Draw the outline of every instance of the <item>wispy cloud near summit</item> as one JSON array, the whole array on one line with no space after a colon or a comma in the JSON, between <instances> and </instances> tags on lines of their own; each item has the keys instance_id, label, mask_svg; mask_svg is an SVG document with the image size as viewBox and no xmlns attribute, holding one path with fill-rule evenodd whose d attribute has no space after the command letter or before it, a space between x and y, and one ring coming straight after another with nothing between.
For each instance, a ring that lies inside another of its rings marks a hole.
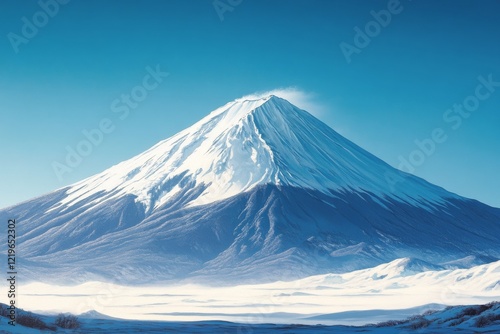
<instances>
[{"instance_id":1,"label":"wispy cloud near summit","mask_svg":"<svg viewBox=\"0 0 500 334\"><path fill-rule=\"evenodd\" d=\"M317 100L317 95L313 93L306 92L296 87L288 87L284 88L279 88L268 91L256 92L242 97L236 100L259 99L270 95L274 95L287 100L298 107L307 111L317 117L322 117L325 113L325 109Z\"/></svg>"}]
</instances>

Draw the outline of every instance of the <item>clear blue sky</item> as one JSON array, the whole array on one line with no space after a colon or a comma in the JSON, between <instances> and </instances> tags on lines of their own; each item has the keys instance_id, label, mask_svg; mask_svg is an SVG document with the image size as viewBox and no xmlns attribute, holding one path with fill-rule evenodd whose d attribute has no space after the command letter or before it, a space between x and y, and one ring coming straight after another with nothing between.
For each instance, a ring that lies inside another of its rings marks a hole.
<instances>
[{"instance_id":1,"label":"clear blue sky","mask_svg":"<svg viewBox=\"0 0 500 334\"><path fill-rule=\"evenodd\" d=\"M500 82L500 3L496 1L401 1L397 13L391 15L391 22L372 34L370 43L353 54L348 64L339 44L343 42L354 45L355 27L362 29L374 19L370 12L388 9L388 1L243 0L220 17L211 0L145 0L72 0L46 21L37 1L0 1L0 207L20 202L75 182L133 156L190 125L215 108L242 95L284 87L295 87L311 96L311 102L321 107L320 118L342 134L394 166L399 166L399 156L407 157L416 149L415 139L429 138L434 128L442 128L448 137L413 173L454 192L500 208L500 86L486 98L456 130L442 118L447 110L475 93L479 75ZM82 130L95 128L104 117L111 119L115 127L80 165L60 181L53 171L52 161L65 162L66 146L75 147L83 138ZM110 108L113 101L142 83L147 66L157 66L171 74L122 120ZM13 34L22 37L24 18L41 26L35 34L25 27L28 38L22 43L17 40L17 54L11 42Z\"/></svg>"}]
</instances>

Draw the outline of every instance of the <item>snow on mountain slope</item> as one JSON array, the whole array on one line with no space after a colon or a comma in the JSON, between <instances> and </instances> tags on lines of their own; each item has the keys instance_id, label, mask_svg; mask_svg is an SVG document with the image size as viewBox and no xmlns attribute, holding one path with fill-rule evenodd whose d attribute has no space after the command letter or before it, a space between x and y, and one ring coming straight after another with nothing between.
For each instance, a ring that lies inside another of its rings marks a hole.
<instances>
[{"instance_id":1,"label":"snow on mountain slope","mask_svg":"<svg viewBox=\"0 0 500 334\"><path fill-rule=\"evenodd\" d=\"M20 262L27 280L35 280L41 277L54 281L114 280L125 284L140 283L146 277L157 281L188 278L225 284L236 281L262 282L280 279L287 280L328 272L340 273L373 266L405 256L420 258L426 262L441 263L471 255L488 254L493 258L498 255L499 211L479 203L464 201L449 201L445 210L430 211L397 202L390 202L384 207L367 195L335 193L335 197L320 192L285 186L265 185L228 199L204 205L185 207L175 197L147 217L131 196L104 203L92 209L76 208L67 212L52 211L48 214L40 213L40 208L49 207L63 199L65 194L53 195L20 205L13 211L0 212L0 217L15 216L19 218L18 238L24 257Z\"/></svg>"},{"instance_id":2,"label":"snow on mountain slope","mask_svg":"<svg viewBox=\"0 0 500 334\"><path fill-rule=\"evenodd\" d=\"M59 204L70 206L103 191L103 196L84 204L88 206L110 199L118 198L129 194L137 196L137 201L146 206L146 212L151 212L188 187L202 187L203 191L190 201L189 205L205 204L228 198L263 184L287 185L318 190L328 194L333 190L343 189L373 194L419 205L429 205L433 200L442 203L442 198L455 196L420 179L398 172L377 158L358 147L306 112L275 96L268 96L257 100L238 100L217 109L194 125L133 158L72 186L67 191L68 196ZM410 177L412 182L392 182Z\"/></svg>"}]
</instances>

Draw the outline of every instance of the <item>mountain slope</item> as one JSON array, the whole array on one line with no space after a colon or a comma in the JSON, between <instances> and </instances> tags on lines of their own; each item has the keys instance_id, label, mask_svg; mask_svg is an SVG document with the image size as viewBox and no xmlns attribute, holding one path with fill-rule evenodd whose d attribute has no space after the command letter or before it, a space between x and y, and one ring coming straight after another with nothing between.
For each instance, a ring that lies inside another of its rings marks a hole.
<instances>
[{"instance_id":1,"label":"mountain slope","mask_svg":"<svg viewBox=\"0 0 500 334\"><path fill-rule=\"evenodd\" d=\"M70 187L61 205L70 205L89 198L99 192L104 192L106 196L99 196L99 201L110 198L117 198L126 194L133 194L146 206L146 212L151 212L187 187L197 186L204 188L202 193L191 200L190 205L204 204L224 199L251 189L257 185L272 184L319 190L328 194L331 190L348 189L373 193L407 201L431 200L442 201L442 196L455 197L449 193L420 179L412 177L411 182L405 183L404 179L409 175L398 172L380 160L344 138L308 113L275 96L269 96L263 99L235 101L216 110L193 126L162 142L140 155L113 167L106 171Z\"/></svg>"},{"instance_id":2,"label":"mountain slope","mask_svg":"<svg viewBox=\"0 0 500 334\"><path fill-rule=\"evenodd\" d=\"M76 184L39 198L0 211L0 219L15 217L20 223L18 232L24 258L21 263L32 276L57 277L64 279L112 278L135 282L145 276L158 280L177 278L268 280L297 277L318 273L346 271L367 267L403 257L416 257L428 262L443 263L470 256L494 259L500 257L500 210L458 196L418 178L396 170L346 139L306 112L275 96L269 96L255 100L236 100L218 109L194 125L137 156Z\"/></svg>"}]
</instances>

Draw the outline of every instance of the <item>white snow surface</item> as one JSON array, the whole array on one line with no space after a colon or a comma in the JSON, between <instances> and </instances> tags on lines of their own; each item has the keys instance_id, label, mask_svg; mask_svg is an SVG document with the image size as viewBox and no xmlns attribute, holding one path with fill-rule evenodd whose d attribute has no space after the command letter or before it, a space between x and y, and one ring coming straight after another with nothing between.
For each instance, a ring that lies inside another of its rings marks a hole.
<instances>
[{"instance_id":1,"label":"white snow surface","mask_svg":"<svg viewBox=\"0 0 500 334\"><path fill-rule=\"evenodd\" d=\"M252 100L236 100L217 109L192 126L163 141L141 154L69 187L66 196L58 205L70 206L79 202L89 206L129 194L137 196L136 200L144 205L148 214L182 191L188 191L195 186L205 186L204 192L194 197L188 205L192 206L210 203L225 199L264 184L286 185L318 190L328 194L337 190L368 192L380 197L406 202L427 208L434 203L442 203L444 197L455 197L443 189L398 171L346 139L305 111L297 108L284 99L272 95ZM84 201L101 191L99 198L93 201ZM173 186L164 186L182 178ZM397 182L408 178L413 182Z\"/></svg>"},{"instance_id":2,"label":"white snow surface","mask_svg":"<svg viewBox=\"0 0 500 334\"><path fill-rule=\"evenodd\" d=\"M146 320L190 321L211 320L224 320L243 323L267 323L338 324L359 325L397 318L404 318L417 311L401 311L428 305L438 309L448 305L482 304L500 299L500 261L467 269L428 271L422 266L415 266L410 259L404 258L372 268L341 274L317 275L294 281L220 287L189 284L142 286L125 286L109 283L89 282L76 286L56 286L43 283L32 283L20 286L22 307L40 313L51 313L68 312L79 314L93 310L111 317ZM344 317L335 314L349 311L365 311L357 318L352 312ZM378 310L394 310L382 319ZM0 302L6 302L6 295L1 295ZM322 320L311 318L323 314Z\"/></svg>"}]
</instances>

